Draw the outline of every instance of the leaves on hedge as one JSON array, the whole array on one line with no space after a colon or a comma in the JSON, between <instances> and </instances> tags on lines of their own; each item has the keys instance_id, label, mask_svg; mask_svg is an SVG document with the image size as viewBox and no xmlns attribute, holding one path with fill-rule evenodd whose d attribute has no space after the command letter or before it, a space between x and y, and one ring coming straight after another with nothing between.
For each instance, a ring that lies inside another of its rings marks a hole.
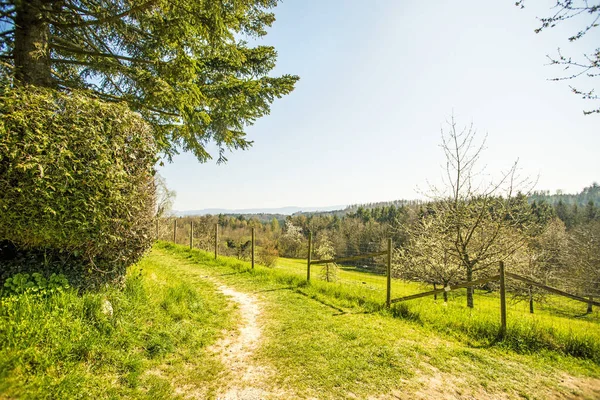
<instances>
[{"instance_id":1,"label":"leaves on hedge","mask_svg":"<svg viewBox=\"0 0 600 400\"><path fill-rule=\"evenodd\" d=\"M80 92L65 94L53 90L30 87L3 87L0 91L0 239L12 242L18 249L35 253L34 261L46 260L44 269L61 258L61 265L77 265L76 270L83 275L89 271L117 276L123 273L126 266L136 261L150 245L154 195L153 177L157 151L150 128L139 115L133 112L124 104L106 103Z\"/></svg>"}]
</instances>

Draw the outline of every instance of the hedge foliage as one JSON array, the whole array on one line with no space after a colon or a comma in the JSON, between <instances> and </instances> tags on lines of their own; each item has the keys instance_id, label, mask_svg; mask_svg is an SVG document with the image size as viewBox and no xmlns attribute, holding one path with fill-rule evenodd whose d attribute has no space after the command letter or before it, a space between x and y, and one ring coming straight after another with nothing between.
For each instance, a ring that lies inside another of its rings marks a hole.
<instances>
[{"instance_id":1,"label":"hedge foliage","mask_svg":"<svg viewBox=\"0 0 600 400\"><path fill-rule=\"evenodd\" d=\"M137 261L151 243L154 203L153 175L157 152L149 126L124 104L106 103L80 92L62 93L54 90L29 87L2 87L0 93L0 281L18 272L64 273L74 286L91 286L121 278L127 266Z\"/></svg>"}]
</instances>

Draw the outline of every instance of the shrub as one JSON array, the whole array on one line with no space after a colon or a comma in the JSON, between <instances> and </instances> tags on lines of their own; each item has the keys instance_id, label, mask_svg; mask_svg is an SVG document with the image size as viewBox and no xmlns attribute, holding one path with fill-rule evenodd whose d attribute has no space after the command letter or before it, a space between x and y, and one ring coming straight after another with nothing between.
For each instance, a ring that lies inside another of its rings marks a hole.
<instances>
[{"instance_id":1,"label":"shrub","mask_svg":"<svg viewBox=\"0 0 600 400\"><path fill-rule=\"evenodd\" d=\"M267 267L274 267L277 262L279 255L278 251L271 242L265 246L259 249L258 254L258 259L261 264Z\"/></svg>"},{"instance_id":2,"label":"shrub","mask_svg":"<svg viewBox=\"0 0 600 400\"><path fill-rule=\"evenodd\" d=\"M156 150L150 129L140 116L130 111L125 104L107 103L78 92L66 94L54 90L29 87L2 88L0 94L0 283L18 272L39 272L48 277L53 273L64 273L72 285L87 287L121 279L127 266L138 260L151 243L151 236L154 195L153 179Z\"/></svg>"},{"instance_id":3,"label":"shrub","mask_svg":"<svg viewBox=\"0 0 600 400\"><path fill-rule=\"evenodd\" d=\"M27 293L41 295L39 296L49 295L53 293L63 291L69 288L68 281L64 275L56 274L53 273L47 280L41 273L25 274L20 273L6 279L2 293L6 295L19 295Z\"/></svg>"}]
</instances>

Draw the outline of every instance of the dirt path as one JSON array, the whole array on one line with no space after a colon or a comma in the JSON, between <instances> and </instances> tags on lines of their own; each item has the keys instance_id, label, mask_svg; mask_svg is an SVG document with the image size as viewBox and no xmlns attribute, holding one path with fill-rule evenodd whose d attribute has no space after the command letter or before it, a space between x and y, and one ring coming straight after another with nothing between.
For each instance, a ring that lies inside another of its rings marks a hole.
<instances>
[{"instance_id":1,"label":"dirt path","mask_svg":"<svg viewBox=\"0 0 600 400\"><path fill-rule=\"evenodd\" d=\"M271 374L270 370L264 366L257 364L253 358L253 354L259 343L261 336L261 327L259 321L261 310L258 299L254 296L240 292L219 283L215 282L222 293L232 299L239 307L241 318L239 332L233 331L216 343L211 349L214 353L219 355L224 366L230 373L224 377L225 381L218 392L217 399L222 400L257 400L272 397L272 393L266 392L262 387Z\"/></svg>"}]
</instances>

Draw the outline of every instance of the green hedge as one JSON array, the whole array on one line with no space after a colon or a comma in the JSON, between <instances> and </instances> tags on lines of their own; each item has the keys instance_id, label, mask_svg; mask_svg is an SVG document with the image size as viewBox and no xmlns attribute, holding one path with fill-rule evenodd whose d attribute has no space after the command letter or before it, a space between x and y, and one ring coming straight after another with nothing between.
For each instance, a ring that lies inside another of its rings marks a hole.
<instances>
[{"instance_id":1,"label":"green hedge","mask_svg":"<svg viewBox=\"0 0 600 400\"><path fill-rule=\"evenodd\" d=\"M107 103L78 92L66 94L54 90L29 87L4 88L0 92L0 282L18 272L64 273L72 284L79 286L92 286L119 279L124 275L126 267L137 261L150 245L154 206L153 176L157 153L150 127L124 104Z\"/></svg>"}]
</instances>

